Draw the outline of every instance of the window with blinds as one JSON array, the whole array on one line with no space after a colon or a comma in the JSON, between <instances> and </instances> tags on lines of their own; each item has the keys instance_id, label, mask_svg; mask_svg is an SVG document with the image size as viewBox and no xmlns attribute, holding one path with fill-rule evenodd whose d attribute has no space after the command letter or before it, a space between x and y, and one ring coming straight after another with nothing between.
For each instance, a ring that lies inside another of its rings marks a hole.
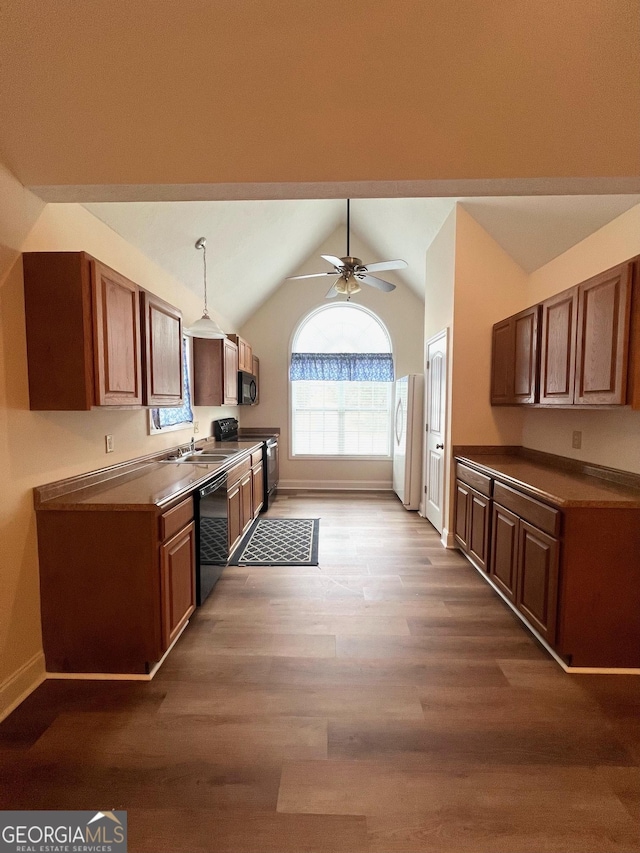
<instances>
[{"instance_id":1,"label":"window with blinds","mask_svg":"<svg viewBox=\"0 0 640 853\"><path fill-rule=\"evenodd\" d=\"M302 323L294 340L291 365L292 450L293 456L389 457L391 452L391 417L393 368L390 339L386 328L374 314L360 307L343 303L324 307L315 312ZM341 378L346 375L359 377L353 381Z\"/></svg>"}]
</instances>

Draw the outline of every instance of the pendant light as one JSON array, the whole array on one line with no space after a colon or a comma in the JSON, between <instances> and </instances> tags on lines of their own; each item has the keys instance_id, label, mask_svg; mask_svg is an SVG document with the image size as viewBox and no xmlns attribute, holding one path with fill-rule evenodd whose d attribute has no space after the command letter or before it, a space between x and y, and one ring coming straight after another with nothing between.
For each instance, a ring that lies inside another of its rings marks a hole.
<instances>
[{"instance_id":1,"label":"pendant light","mask_svg":"<svg viewBox=\"0 0 640 853\"><path fill-rule=\"evenodd\" d=\"M184 334L194 338L217 339L222 339L227 337L214 320L208 315L207 296L207 276L206 253L206 237L200 237L195 244L195 248L203 251L204 281L204 307L202 317L188 328L184 330Z\"/></svg>"}]
</instances>

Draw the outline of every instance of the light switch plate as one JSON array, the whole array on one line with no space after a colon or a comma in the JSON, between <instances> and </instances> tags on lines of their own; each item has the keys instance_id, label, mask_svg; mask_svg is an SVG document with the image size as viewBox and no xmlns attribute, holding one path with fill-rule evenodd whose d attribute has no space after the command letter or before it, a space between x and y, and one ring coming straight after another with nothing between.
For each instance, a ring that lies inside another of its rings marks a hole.
<instances>
[{"instance_id":1,"label":"light switch plate","mask_svg":"<svg viewBox=\"0 0 640 853\"><path fill-rule=\"evenodd\" d=\"M582 431L573 431L572 438L572 449L581 449L582 443Z\"/></svg>"},{"instance_id":2,"label":"light switch plate","mask_svg":"<svg viewBox=\"0 0 640 853\"><path fill-rule=\"evenodd\" d=\"M105 435L105 453L109 453L114 451L114 444L113 435L109 434L110 435Z\"/></svg>"}]
</instances>

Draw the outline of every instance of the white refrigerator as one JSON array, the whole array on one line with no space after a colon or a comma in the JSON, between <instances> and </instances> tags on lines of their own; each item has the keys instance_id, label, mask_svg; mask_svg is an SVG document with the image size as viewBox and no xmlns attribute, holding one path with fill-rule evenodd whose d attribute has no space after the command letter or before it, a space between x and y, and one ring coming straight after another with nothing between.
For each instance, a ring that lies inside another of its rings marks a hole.
<instances>
[{"instance_id":1,"label":"white refrigerator","mask_svg":"<svg viewBox=\"0 0 640 853\"><path fill-rule=\"evenodd\" d=\"M395 384L394 418L393 427L393 488L407 510L418 510L420 502L422 479L422 458L423 436L424 376L419 374L412 374L398 379Z\"/></svg>"}]
</instances>

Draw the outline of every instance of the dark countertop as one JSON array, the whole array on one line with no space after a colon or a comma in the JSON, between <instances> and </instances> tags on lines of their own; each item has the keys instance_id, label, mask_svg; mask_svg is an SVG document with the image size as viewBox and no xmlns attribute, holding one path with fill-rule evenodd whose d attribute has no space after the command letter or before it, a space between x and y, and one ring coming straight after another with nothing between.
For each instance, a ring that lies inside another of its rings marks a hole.
<instances>
[{"instance_id":1,"label":"dark countertop","mask_svg":"<svg viewBox=\"0 0 640 853\"><path fill-rule=\"evenodd\" d=\"M210 451L236 452L224 461L205 463L178 462L174 463L163 461L159 458L137 460L118 466L34 489L35 506L37 510L136 511L156 511L182 497L186 497L214 474L231 468L250 453L261 448L262 442L254 438L235 442L207 442L205 450Z\"/></svg>"},{"instance_id":2,"label":"dark countertop","mask_svg":"<svg viewBox=\"0 0 640 853\"><path fill-rule=\"evenodd\" d=\"M554 465L528 459L513 453L457 453L455 457L458 461L476 468L545 502L561 507L640 508L640 489L625 486L597 476L565 470Z\"/></svg>"}]
</instances>

